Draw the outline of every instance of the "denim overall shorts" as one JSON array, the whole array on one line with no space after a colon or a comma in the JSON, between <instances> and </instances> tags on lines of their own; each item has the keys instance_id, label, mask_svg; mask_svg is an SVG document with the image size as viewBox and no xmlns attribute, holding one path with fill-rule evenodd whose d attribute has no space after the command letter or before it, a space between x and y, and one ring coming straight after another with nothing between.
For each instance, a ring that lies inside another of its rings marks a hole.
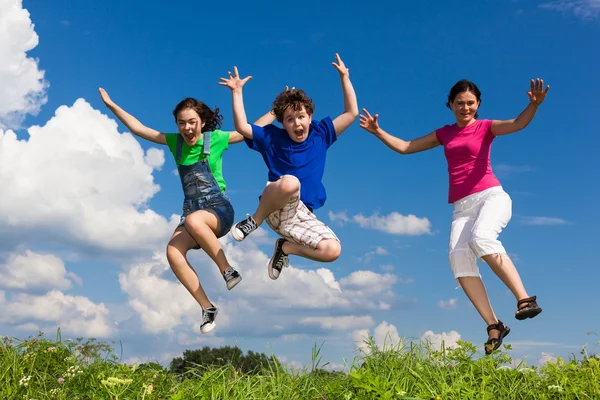
<instances>
[{"instance_id":1,"label":"denim overall shorts","mask_svg":"<svg viewBox=\"0 0 600 400\"><path fill-rule=\"evenodd\" d=\"M208 157L210 153L210 132L204 132L204 140L203 153L207 158L190 165L180 165L179 162L181 155L183 139L179 134L177 139L176 156L177 166L184 194L183 211L178 227L184 225L185 219L189 214L199 210L211 210L217 214L220 222L220 230L216 237L220 238L229 232L232 226L234 219L234 211L229 198L224 192L222 192L216 181L208 163Z\"/></svg>"}]
</instances>

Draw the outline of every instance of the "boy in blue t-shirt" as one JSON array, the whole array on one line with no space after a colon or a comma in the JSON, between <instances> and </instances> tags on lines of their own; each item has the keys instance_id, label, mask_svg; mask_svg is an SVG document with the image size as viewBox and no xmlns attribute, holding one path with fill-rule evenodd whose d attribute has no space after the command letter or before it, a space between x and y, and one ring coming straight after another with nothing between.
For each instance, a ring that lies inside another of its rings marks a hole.
<instances>
[{"instance_id":1,"label":"boy in blue t-shirt","mask_svg":"<svg viewBox=\"0 0 600 400\"><path fill-rule=\"evenodd\" d=\"M287 90L279 94L273 104L273 111L278 122L282 123L283 129L271 124L263 127L248 123L244 108L242 88L251 76L241 79L235 66L233 75L229 71L229 78L222 78L220 84L232 89L234 124L237 132L244 135L247 146L261 154L269 170L267 186L261 195L259 205L255 213L234 226L231 231L236 241L241 241L265 221L281 238L276 241L274 252L268 266L269 278L277 279L282 269L289 265L288 254L294 254L320 262L332 262L340 256L341 248L339 240L330 228L316 218L312 211L324 206L327 194L322 183L327 149L336 141L338 136L352 124L359 114L356 95L349 78L349 71L337 53L336 62L332 63L340 75L344 99L344 112L333 120L327 117L320 121L313 121L314 104L302 90Z\"/></svg>"}]
</instances>

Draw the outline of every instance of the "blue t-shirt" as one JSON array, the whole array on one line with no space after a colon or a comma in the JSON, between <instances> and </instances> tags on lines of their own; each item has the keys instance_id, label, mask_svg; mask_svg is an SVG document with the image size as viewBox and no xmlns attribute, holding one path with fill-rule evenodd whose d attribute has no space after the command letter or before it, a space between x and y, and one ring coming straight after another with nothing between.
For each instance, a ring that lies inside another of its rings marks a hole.
<instances>
[{"instance_id":1,"label":"blue t-shirt","mask_svg":"<svg viewBox=\"0 0 600 400\"><path fill-rule=\"evenodd\" d=\"M330 116L320 121L312 120L307 138L303 143L294 142L285 130L271 124L264 127L260 127L252 124L253 140L245 139L246 144L252 149L259 152L262 156L269 170L268 180L272 182L277 181L282 175L292 175L299 179L301 186L301 200L307 206L315 210L323 206L326 199L326 192L322 180L326 158L326 150L338 139Z\"/></svg>"}]
</instances>

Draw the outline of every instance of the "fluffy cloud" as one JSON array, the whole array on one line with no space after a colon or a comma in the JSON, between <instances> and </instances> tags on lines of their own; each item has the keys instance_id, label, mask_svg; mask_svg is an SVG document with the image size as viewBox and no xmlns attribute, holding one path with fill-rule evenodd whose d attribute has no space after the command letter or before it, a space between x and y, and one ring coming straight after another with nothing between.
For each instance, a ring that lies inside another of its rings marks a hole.
<instances>
[{"instance_id":1,"label":"fluffy cloud","mask_svg":"<svg viewBox=\"0 0 600 400\"><path fill-rule=\"evenodd\" d=\"M457 332L453 330L448 333L444 332L438 334L433 332L432 330L427 331L421 336L420 340L429 345L431 349L436 350L440 350L444 345L444 348L455 348L458 346L457 342L461 339L461 335Z\"/></svg>"},{"instance_id":2,"label":"fluffy cloud","mask_svg":"<svg viewBox=\"0 0 600 400\"><path fill-rule=\"evenodd\" d=\"M109 312L103 303L95 304L85 297L66 295L56 289L39 296L21 293L7 297L5 292L0 291L0 307L3 311L0 315L0 323L23 324L28 327L35 326L41 326L45 329L53 329L60 327L62 331L70 335L104 338L108 337L116 331L109 318Z\"/></svg>"},{"instance_id":3,"label":"fluffy cloud","mask_svg":"<svg viewBox=\"0 0 600 400\"><path fill-rule=\"evenodd\" d=\"M175 223L175 216L170 222L147 207L147 203L160 188L153 181L152 171L165 161L161 150L152 149L146 154L131 134L119 134L115 121L95 110L82 99L78 99L72 107L62 106L58 108L54 117L43 126L35 126L28 129L29 140L19 140L14 132L0 130L0 186L10 191L10 196L0 196L0 203L4 218L0 218L0 240L3 235L2 231L9 231L11 239L16 234L21 241L41 239L117 251L152 249L163 246Z\"/></svg>"},{"instance_id":4,"label":"fluffy cloud","mask_svg":"<svg viewBox=\"0 0 600 400\"><path fill-rule=\"evenodd\" d=\"M198 321L201 317L201 309L192 297L179 282L165 279L161 277L169 269L165 254L156 253L150 262L133 265L125 272L119 274L119 282L122 290L129 295L128 304L139 314L144 331L154 333L171 331L175 327L185 322L191 323L194 316Z\"/></svg>"},{"instance_id":5,"label":"fluffy cloud","mask_svg":"<svg viewBox=\"0 0 600 400\"><path fill-rule=\"evenodd\" d=\"M403 342L398 333L396 326L385 321L383 321L374 329L373 336L368 329L363 329L355 330L351 335L353 341L361 350L368 353L370 350L368 342L370 337L372 336L373 344L382 350L397 350L401 348Z\"/></svg>"},{"instance_id":6,"label":"fluffy cloud","mask_svg":"<svg viewBox=\"0 0 600 400\"><path fill-rule=\"evenodd\" d=\"M266 265L269 257L257 245L265 241L264 232L259 229L245 240L234 245L228 236L220 239L229 261L242 275L243 281L231 291L227 290L216 265L202 251L191 251L188 255L210 299L220 310L217 322L219 336L242 331L251 336L259 335L276 336L290 338L294 335L303 334L305 328L312 332L315 326L326 331L336 326L340 329L356 329L356 325L369 326L373 323L370 317L339 317L341 313L391 309L389 302L395 297L390 290L396 276L388 274L383 275L370 271L358 271L338 280L331 270L322 267L315 270L298 269L292 265L284 271L278 280L274 281L268 278ZM164 332L185 329L200 320L201 309L178 281L174 280L163 253L156 255L150 262L130 265L118 276L122 291L129 297L128 303L141 319L143 329L148 332ZM329 314L314 316L314 311ZM262 321L259 328L255 323L258 318ZM291 263L297 259L292 256Z\"/></svg>"},{"instance_id":7,"label":"fluffy cloud","mask_svg":"<svg viewBox=\"0 0 600 400\"><path fill-rule=\"evenodd\" d=\"M374 294L383 292L390 289L397 280L397 276L390 274L379 274L369 270L354 271L348 276L339 280L343 288L347 288L354 291L359 291L365 294Z\"/></svg>"},{"instance_id":8,"label":"fluffy cloud","mask_svg":"<svg viewBox=\"0 0 600 400\"><path fill-rule=\"evenodd\" d=\"M48 85L44 78L44 72L39 69L37 60L27 57L26 53L38 45L38 38L31 21L29 12L22 8L22 0L1 0L0 5L0 61L0 113L0 129L11 127L18 127L23 120L26 114L37 114L42 106L47 100L45 91Z\"/></svg>"},{"instance_id":9,"label":"fluffy cloud","mask_svg":"<svg viewBox=\"0 0 600 400\"><path fill-rule=\"evenodd\" d=\"M344 223L351 222L358 224L361 228L377 230L396 235L416 235L431 234L431 222L426 218L419 218L412 214L407 216L401 214L397 212L393 212L386 216L382 216L377 213L371 216L364 216L361 212L353 217L349 217L345 212L335 213L329 211L329 217L332 222L337 222L343 225Z\"/></svg>"},{"instance_id":10,"label":"fluffy cloud","mask_svg":"<svg viewBox=\"0 0 600 400\"><path fill-rule=\"evenodd\" d=\"M74 274L69 275L62 260L54 255L48 254L40 254L27 250L22 254L14 253L9 256L4 264L0 265L0 286L9 289L18 289L22 290L35 289L47 289L52 288L61 290L65 290L71 288L71 281L65 277L70 276L80 279Z\"/></svg>"}]
</instances>

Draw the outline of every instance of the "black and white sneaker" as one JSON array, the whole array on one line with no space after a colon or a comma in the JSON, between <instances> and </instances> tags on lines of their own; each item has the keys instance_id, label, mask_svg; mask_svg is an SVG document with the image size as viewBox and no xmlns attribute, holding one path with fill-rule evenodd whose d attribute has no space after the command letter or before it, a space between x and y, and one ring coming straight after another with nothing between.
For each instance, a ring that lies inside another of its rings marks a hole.
<instances>
[{"instance_id":1,"label":"black and white sneaker","mask_svg":"<svg viewBox=\"0 0 600 400\"><path fill-rule=\"evenodd\" d=\"M268 267L268 272L269 276L272 280L276 280L279 276L283 268L288 267L289 265L289 260L288 255L283 252L282 248L283 244L286 240L281 238L276 241L273 255L269 262Z\"/></svg>"},{"instance_id":2,"label":"black and white sneaker","mask_svg":"<svg viewBox=\"0 0 600 400\"><path fill-rule=\"evenodd\" d=\"M230 267L223 273L223 277L226 283L228 290L230 290L234 288L242 279L241 275L237 272L234 268Z\"/></svg>"},{"instance_id":3,"label":"black and white sneaker","mask_svg":"<svg viewBox=\"0 0 600 400\"><path fill-rule=\"evenodd\" d=\"M203 316L200 328L201 334L205 334L213 330L216 326L215 321L216 316L219 310L213 306L204 310L203 311Z\"/></svg>"},{"instance_id":4,"label":"black and white sneaker","mask_svg":"<svg viewBox=\"0 0 600 400\"><path fill-rule=\"evenodd\" d=\"M236 241L241 241L243 240L258 227L254 219L250 214L246 219L234 225L231 230L232 235Z\"/></svg>"}]
</instances>

